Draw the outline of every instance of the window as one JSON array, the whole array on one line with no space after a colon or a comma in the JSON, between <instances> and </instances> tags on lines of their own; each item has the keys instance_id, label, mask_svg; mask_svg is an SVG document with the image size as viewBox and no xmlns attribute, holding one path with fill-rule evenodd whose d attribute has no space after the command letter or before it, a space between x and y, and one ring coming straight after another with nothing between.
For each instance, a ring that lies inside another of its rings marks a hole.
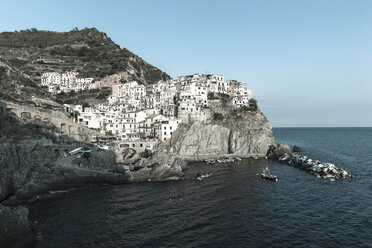
<instances>
[{"instance_id":1,"label":"window","mask_svg":"<svg viewBox=\"0 0 372 248\"><path fill-rule=\"evenodd\" d=\"M141 142L140 147L143 147L143 144Z\"/></svg>"},{"instance_id":2,"label":"window","mask_svg":"<svg viewBox=\"0 0 372 248\"><path fill-rule=\"evenodd\" d=\"M168 133L164 132L164 136L165 135Z\"/></svg>"},{"instance_id":3,"label":"window","mask_svg":"<svg viewBox=\"0 0 372 248\"><path fill-rule=\"evenodd\" d=\"M132 144L132 147L135 147L135 144Z\"/></svg>"},{"instance_id":4,"label":"window","mask_svg":"<svg viewBox=\"0 0 372 248\"><path fill-rule=\"evenodd\" d=\"M172 130L172 126L170 126L170 130Z\"/></svg>"}]
</instances>

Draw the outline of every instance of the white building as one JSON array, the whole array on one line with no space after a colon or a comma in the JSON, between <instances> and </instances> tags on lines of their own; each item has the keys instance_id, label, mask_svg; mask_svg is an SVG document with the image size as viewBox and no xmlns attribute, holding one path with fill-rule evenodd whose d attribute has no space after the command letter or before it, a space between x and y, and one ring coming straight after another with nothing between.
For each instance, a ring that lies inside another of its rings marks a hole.
<instances>
[{"instance_id":1,"label":"white building","mask_svg":"<svg viewBox=\"0 0 372 248\"><path fill-rule=\"evenodd\" d=\"M146 87L143 85L139 85L136 81L132 81L124 84L118 84L112 85L112 95L118 97L133 97L137 99L139 99L145 96L146 96Z\"/></svg>"},{"instance_id":2,"label":"white building","mask_svg":"<svg viewBox=\"0 0 372 248\"><path fill-rule=\"evenodd\" d=\"M234 97L232 101L233 105L238 106L236 107L245 106L249 106L249 102L250 96L246 95L244 96L238 96Z\"/></svg>"},{"instance_id":3,"label":"white building","mask_svg":"<svg viewBox=\"0 0 372 248\"><path fill-rule=\"evenodd\" d=\"M65 72L67 73L62 73L61 82L61 86L62 86L66 89L71 89L75 87L75 81L79 73L77 72Z\"/></svg>"},{"instance_id":4,"label":"white building","mask_svg":"<svg viewBox=\"0 0 372 248\"><path fill-rule=\"evenodd\" d=\"M76 91L86 90L91 89L91 88L93 84L93 78L76 78L75 83L75 87L73 89Z\"/></svg>"},{"instance_id":5,"label":"white building","mask_svg":"<svg viewBox=\"0 0 372 248\"><path fill-rule=\"evenodd\" d=\"M61 74L56 72L50 72L48 73L43 73L41 77L41 84L42 86L59 85L61 84Z\"/></svg>"},{"instance_id":6,"label":"white building","mask_svg":"<svg viewBox=\"0 0 372 248\"><path fill-rule=\"evenodd\" d=\"M170 120L162 122L161 127L161 135L160 140L164 142L165 141L171 138L171 137L173 133L177 128L178 126L181 122L181 120L175 119L171 120Z\"/></svg>"}]
</instances>

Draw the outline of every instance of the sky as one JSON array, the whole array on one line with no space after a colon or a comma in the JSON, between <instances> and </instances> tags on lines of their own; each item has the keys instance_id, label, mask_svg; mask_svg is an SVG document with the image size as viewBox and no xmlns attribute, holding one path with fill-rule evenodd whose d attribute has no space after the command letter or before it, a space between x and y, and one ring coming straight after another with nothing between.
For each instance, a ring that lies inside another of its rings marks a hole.
<instances>
[{"instance_id":1,"label":"sky","mask_svg":"<svg viewBox=\"0 0 372 248\"><path fill-rule=\"evenodd\" d=\"M215 0L179 0L87 1L83 0L45 1L38 0L28 1L11 0L7 1L0 0L0 32L34 28L41 30L68 31L74 28L95 27L109 36L115 43L126 48L173 77L197 73L204 73L225 75L225 79L233 79L246 83L257 100L260 108L270 121L273 127L372 127L372 1L366 0L230 0L223 1Z\"/></svg>"}]
</instances>

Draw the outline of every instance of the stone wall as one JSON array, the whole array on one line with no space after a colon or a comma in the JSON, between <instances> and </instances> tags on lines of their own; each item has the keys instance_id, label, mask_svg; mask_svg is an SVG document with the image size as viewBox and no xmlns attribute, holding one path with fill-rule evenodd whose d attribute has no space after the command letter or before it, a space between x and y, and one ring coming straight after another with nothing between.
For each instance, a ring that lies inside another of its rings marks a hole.
<instances>
[{"instance_id":1,"label":"stone wall","mask_svg":"<svg viewBox=\"0 0 372 248\"><path fill-rule=\"evenodd\" d=\"M59 136L68 136L72 140L83 142L90 142L93 136L97 135L97 132L79 124L74 122L69 118L65 112L59 110L53 109L48 109L40 107L33 107L35 106L17 104L9 102L6 102L5 104L8 111L15 113L20 119L22 123L32 122L37 123L43 125L53 125L55 128L54 135Z\"/></svg>"}]
</instances>

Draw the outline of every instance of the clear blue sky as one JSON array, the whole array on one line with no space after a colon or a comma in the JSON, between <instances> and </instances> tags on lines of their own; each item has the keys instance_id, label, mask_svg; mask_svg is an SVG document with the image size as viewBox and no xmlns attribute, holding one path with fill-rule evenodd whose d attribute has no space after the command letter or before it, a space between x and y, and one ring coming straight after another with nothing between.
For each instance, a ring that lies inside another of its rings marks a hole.
<instances>
[{"instance_id":1,"label":"clear blue sky","mask_svg":"<svg viewBox=\"0 0 372 248\"><path fill-rule=\"evenodd\" d=\"M74 28L95 27L109 35L115 43L128 49L174 77L197 72L223 74L226 79L235 79L246 83L258 100L261 108L274 127L289 126L372 126L372 0L299 0L213 1L202 0L194 1L169 0L133 1L39 1L13 1L1 1L0 31L11 31L35 27L44 30L68 31Z\"/></svg>"}]
</instances>

